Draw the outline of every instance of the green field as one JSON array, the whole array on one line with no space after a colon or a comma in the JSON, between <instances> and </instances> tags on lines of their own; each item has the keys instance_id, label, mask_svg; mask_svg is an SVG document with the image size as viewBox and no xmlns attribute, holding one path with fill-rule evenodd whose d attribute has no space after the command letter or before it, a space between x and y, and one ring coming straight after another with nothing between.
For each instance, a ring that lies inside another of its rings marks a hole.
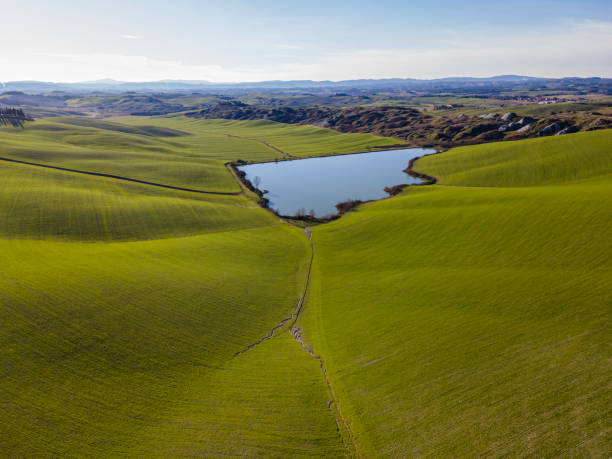
<instances>
[{"instance_id":1,"label":"green field","mask_svg":"<svg viewBox=\"0 0 612 459\"><path fill-rule=\"evenodd\" d=\"M326 405L326 388L314 362L292 341L233 358L234 353L257 340L281 317L289 315L301 290L306 247L296 230L281 226L156 241L98 243L2 240L1 260L6 269L0 282L2 294L2 388L0 446L11 455L107 455L200 454L218 452L237 454L250 451L296 455L338 449L341 445L332 415ZM244 415L231 418L226 410L230 407ZM295 419L293 412L304 414Z\"/></svg>"},{"instance_id":2,"label":"green field","mask_svg":"<svg viewBox=\"0 0 612 459\"><path fill-rule=\"evenodd\" d=\"M323 457L360 456L608 456L610 451L610 352L608 328L612 303L612 214L609 203L612 190L612 130L539 139L463 147L416 161L416 169L441 179L435 186L409 188L397 197L363 205L334 222L313 227L314 261L305 306L296 323L314 354L322 357L328 380L318 361L289 334L290 320L268 339L240 354L292 313L304 293L312 251L304 232L255 205L251 194L223 195L191 193L108 178L0 161L0 393L0 451L7 456L170 457L174 456ZM240 193L239 185L223 164L230 160L270 161L283 155L304 156L361 151L398 142L366 134L342 134L322 128L255 122L177 118L133 117L107 119L59 118L27 123L24 130L0 128L0 157L216 192Z\"/></svg>"},{"instance_id":3,"label":"green field","mask_svg":"<svg viewBox=\"0 0 612 459\"><path fill-rule=\"evenodd\" d=\"M262 139L293 156L307 156L323 154L364 151L376 146L393 144L398 142L368 134L342 134L326 129L303 126L293 126L264 121L252 122L238 122L214 120L195 120L182 117L164 118L130 117L107 121L85 118L51 118L27 124L24 130L0 128L1 157L36 162L92 172L111 174L176 186L216 192L237 192L241 189L223 165L227 162L235 160L261 161L287 158L283 154L262 143Z\"/></svg>"},{"instance_id":4,"label":"green field","mask_svg":"<svg viewBox=\"0 0 612 459\"><path fill-rule=\"evenodd\" d=\"M612 130L553 138L464 147L417 161L415 169L439 177L440 185L409 189L396 198L366 205L337 221L313 228L316 253L311 294L303 324L308 338L325 359L344 412L349 415L362 455L409 456L605 456L610 449L610 353L609 326L612 302L612 215L609 199L612 194Z\"/></svg>"},{"instance_id":5,"label":"green field","mask_svg":"<svg viewBox=\"0 0 612 459\"><path fill-rule=\"evenodd\" d=\"M305 157L341 153L360 152L367 151L375 147L398 144L397 140L377 136L370 134L344 134L329 129L280 123L265 120L249 121L192 119L181 117L172 118L150 118L147 122L156 126L170 127L195 134L194 144L201 146L207 145L211 136L232 136L248 140L252 143L262 145L257 141L264 141L295 157ZM141 122L138 117L115 118L125 124L137 123ZM267 152L274 158L282 159L283 155L273 149L267 148Z\"/></svg>"},{"instance_id":6,"label":"green field","mask_svg":"<svg viewBox=\"0 0 612 459\"><path fill-rule=\"evenodd\" d=\"M189 455L339 456L346 451L329 404L328 388L316 361L287 333L234 358L236 353L258 340L293 311L303 291L310 249L302 230L287 225L245 196L203 195L27 165L0 162L0 264L0 341L2 345L0 392L0 450L11 456L158 456ZM256 142L207 133L167 137L173 131L156 128L134 132L130 126L70 119L29 123L24 131L3 129L0 133L2 156L60 166L150 179L172 185L185 183L205 189L239 190L223 163L238 156L251 160L271 158L269 149ZM213 171L219 179L197 181L169 175L167 166L179 168L202 147L212 166L196 156L192 163ZM191 140L190 147L164 144L178 138Z\"/></svg>"},{"instance_id":7,"label":"green field","mask_svg":"<svg viewBox=\"0 0 612 459\"><path fill-rule=\"evenodd\" d=\"M239 196L217 196L174 191L116 180L99 178L73 173L10 163L0 162L0 170L3 176L0 188L0 237L46 239L46 238L91 241L137 240L195 235L220 231L228 231L269 225L279 222L270 213L253 211L258 209L255 204Z\"/></svg>"}]
</instances>

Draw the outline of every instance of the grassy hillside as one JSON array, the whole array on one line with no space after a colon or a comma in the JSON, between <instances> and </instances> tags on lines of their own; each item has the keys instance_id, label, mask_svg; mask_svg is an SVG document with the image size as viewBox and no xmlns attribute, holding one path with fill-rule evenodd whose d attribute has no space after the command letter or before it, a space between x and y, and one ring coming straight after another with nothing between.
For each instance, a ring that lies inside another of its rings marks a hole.
<instances>
[{"instance_id":1,"label":"grassy hillside","mask_svg":"<svg viewBox=\"0 0 612 459\"><path fill-rule=\"evenodd\" d=\"M236 136L243 139L251 139L251 143L256 143L263 141L293 156L304 157L338 153L345 153L366 151L374 147L397 144L397 140L369 134L344 134L328 129L311 126L300 126L263 120L249 121L240 121L217 119L196 119L181 117L173 118L154 118L146 120L148 125L163 126L178 130L190 132L196 135L194 142L206 139L209 135ZM129 118L115 118L121 122L126 124L141 122L136 116ZM268 147L271 158L284 158L283 154Z\"/></svg>"},{"instance_id":2,"label":"grassy hillside","mask_svg":"<svg viewBox=\"0 0 612 459\"><path fill-rule=\"evenodd\" d=\"M287 225L242 196L213 196L162 189L118 180L4 162L0 164L0 340L3 350L0 360L0 450L10 456L146 456L191 455L340 456L346 451L327 401L331 398L317 362L286 333L236 357L236 353L259 339L293 311L303 288L310 250L302 231ZM96 167L96 154L104 156L100 167L140 174L140 167L118 157L132 155L144 135L98 128L36 122L37 129L0 133L4 155L70 166ZM153 157L150 177L165 179L164 163ZM209 136L208 148L214 148L216 138L230 155L232 141L225 136ZM88 147L73 147L81 129L94 130L83 135ZM187 148L173 146L177 152L153 153L170 156L190 153ZM214 166L233 183L219 156ZM237 140L246 145L259 149L258 143ZM115 147L109 148L108 136L112 136Z\"/></svg>"},{"instance_id":3,"label":"grassy hillside","mask_svg":"<svg viewBox=\"0 0 612 459\"><path fill-rule=\"evenodd\" d=\"M205 377L188 382L188 389L164 415L164 422L148 428L143 436L146 446L142 451L163 456L207 456L236 455L251 457L346 457L346 452L327 402L330 398L318 364L286 332L271 340L265 341L248 353L240 355L226 364L223 370L208 373ZM131 454L138 450L129 449Z\"/></svg>"},{"instance_id":4,"label":"grassy hillside","mask_svg":"<svg viewBox=\"0 0 612 459\"><path fill-rule=\"evenodd\" d=\"M117 175L169 185L216 192L239 192L239 187L224 166L225 162L240 159L251 161L271 160L287 157L265 143L275 146L295 156L363 151L373 146L390 144L396 141L367 134L340 134L331 130L306 126L288 126L277 123L259 121L251 122L233 122L214 120L194 120L182 117L168 118L156 118L128 117L111 121L82 118L56 118L27 123L24 129L0 128L0 156L81 170Z\"/></svg>"},{"instance_id":5,"label":"grassy hillside","mask_svg":"<svg viewBox=\"0 0 612 459\"><path fill-rule=\"evenodd\" d=\"M267 149L259 144L243 140L209 135L206 141L206 149L199 151L183 140L189 137L156 137L106 129L109 123L102 123L100 128L86 127L71 124L73 119L65 119L66 122L45 120L27 124L25 130L0 129L0 139L3 156L15 159L37 162L69 168L117 175L165 184L211 191L233 192L240 191L238 186L222 165L238 152L250 158L268 158Z\"/></svg>"},{"instance_id":6,"label":"grassy hillside","mask_svg":"<svg viewBox=\"0 0 612 459\"><path fill-rule=\"evenodd\" d=\"M0 447L8 455L158 455L161 448L168 453L201 451L238 454L254 437L259 453L319 454L342 448L333 417L326 404L326 386L312 359L293 342L232 359L234 353L263 336L279 318L290 314L302 286L306 246L301 238L284 226L184 238L142 242L92 244L39 241L0 241L0 264L5 267L1 280L0 341L4 350L0 363L0 416L4 421L0 433ZM220 410L242 412L243 417L218 416ZM300 437L289 434L299 430Z\"/></svg>"},{"instance_id":7,"label":"grassy hillside","mask_svg":"<svg viewBox=\"0 0 612 459\"><path fill-rule=\"evenodd\" d=\"M437 186L410 188L395 198L367 204L331 223L313 228L314 260L307 304L298 324L315 355L321 355L333 393L319 364L289 333L287 324L254 348L249 348L293 312L305 288L311 250L305 234L256 206L246 195L207 195L0 161L0 420L0 449L6 456L191 456L334 457L351 455L353 438L361 456L605 456L610 448L610 353L608 331L612 301L612 214L606 197L612 195L611 130L460 148L418 160L416 170L439 177ZM236 192L240 189L223 164L230 160L272 160L286 153L297 156L357 151L396 142L366 134L342 134L319 128L273 123L175 118L56 119L27 123L24 130L0 128L0 156L217 192Z\"/></svg>"},{"instance_id":8,"label":"grassy hillside","mask_svg":"<svg viewBox=\"0 0 612 459\"><path fill-rule=\"evenodd\" d=\"M132 240L183 236L264 226L279 222L269 212L255 211L256 205L242 197L207 195L169 190L110 179L92 177L69 172L59 171L11 163L0 162L0 173L4 179L0 182L0 237L19 238L88 240Z\"/></svg>"},{"instance_id":9,"label":"grassy hillside","mask_svg":"<svg viewBox=\"0 0 612 459\"><path fill-rule=\"evenodd\" d=\"M460 186L485 186L498 187L537 186L571 182L583 179L592 179L598 176L605 176L612 173L612 155L609 150L612 143L612 130L605 130L597 133L590 132L561 136L551 139L544 138L530 139L518 142L503 142L474 146L456 148L436 157L429 157L419 160L416 169L422 169L439 178L441 184Z\"/></svg>"},{"instance_id":10,"label":"grassy hillside","mask_svg":"<svg viewBox=\"0 0 612 459\"><path fill-rule=\"evenodd\" d=\"M337 221L312 229L316 252L311 293L303 323L308 340L324 358L341 405L350 422L363 456L403 456L606 456L610 445L610 351L607 327L611 319L612 289L611 241L612 217L607 196L612 195L610 175L610 130L531 141L465 147L417 161L415 169L440 177L440 186L409 189L396 198L368 204Z\"/></svg>"}]
</instances>

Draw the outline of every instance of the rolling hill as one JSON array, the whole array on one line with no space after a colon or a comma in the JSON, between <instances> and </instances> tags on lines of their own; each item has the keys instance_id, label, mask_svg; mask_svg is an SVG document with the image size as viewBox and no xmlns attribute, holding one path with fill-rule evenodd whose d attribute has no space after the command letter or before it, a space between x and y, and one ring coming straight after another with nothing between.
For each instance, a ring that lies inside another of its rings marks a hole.
<instances>
[{"instance_id":1,"label":"rolling hill","mask_svg":"<svg viewBox=\"0 0 612 459\"><path fill-rule=\"evenodd\" d=\"M301 230L287 225L244 195L231 196L191 193L117 179L0 160L0 266L0 341L2 345L0 395L0 450L12 456L144 456L261 455L271 457L302 456L343 456L345 448L329 403L330 393L317 363L287 333L244 354L236 355L266 335L281 319L292 314L302 294L311 250ZM23 131L1 130L0 137L4 157L60 167L119 174L216 190L241 190L222 164L238 156L249 159L271 158L275 151L258 142L209 133L175 136L171 128L145 128L106 122L85 124L68 119L28 124ZM200 167L211 171L209 180L197 180L180 172ZM190 144L172 144L166 139L189 139Z\"/></svg>"},{"instance_id":2,"label":"rolling hill","mask_svg":"<svg viewBox=\"0 0 612 459\"><path fill-rule=\"evenodd\" d=\"M610 449L610 353L608 328L612 302L611 229L612 159L610 130L457 148L417 160L415 170L438 177L437 185L407 188L395 198L364 204L336 221L311 228L312 245L304 231L258 207L224 166L230 160L260 161L362 151L396 143L394 139L263 121L202 120L177 116L98 119L65 117L26 123L23 130L0 128L0 157L13 161L0 161L0 413L0 450L8 456L260 456L264 457L557 456L605 456ZM125 179L155 182L155 186Z\"/></svg>"},{"instance_id":3,"label":"rolling hill","mask_svg":"<svg viewBox=\"0 0 612 459\"><path fill-rule=\"evenodd\" d=\"M612 267L610 263L612 219L608 197L612 195L611 157L612 130L542 139L464 147L416 161L416 170L439 177L439 185L407 189L399 197L368 204L334 222L312 228L315 251L312 288L302 326L307 340L324 359L344 413L351 422L362 456L599 456L609 451L610 399L609 325L611 317Z\"/></svg>"}]
</instances>

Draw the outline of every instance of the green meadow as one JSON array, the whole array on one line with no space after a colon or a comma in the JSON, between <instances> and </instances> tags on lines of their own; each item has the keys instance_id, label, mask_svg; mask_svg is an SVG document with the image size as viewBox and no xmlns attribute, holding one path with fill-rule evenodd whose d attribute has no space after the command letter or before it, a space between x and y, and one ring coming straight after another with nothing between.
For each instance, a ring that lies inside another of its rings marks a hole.
<instances>
[{"instance_id":1,"label":"green meadow","mask_svg":"<svg viewBox=\"0 0 612 459\"><path fill-rule=\"evenodd\" d=\"M130 117L107 121L85 118L67 118L57 117L30 123L23 130L0 128L0 140L2 144L2 157L100 173L116 175L169 185L216 192L240 192L240 187L224 166L226 162L241 159L248 161L269 161L288 158L263 142L295 156L304 156L369 150L374 147L392 144L398 141L367 134L342 134L327 129L304 126L294 126L264 121L251 122L189 119L184 117L166 118Z\"/></svg>"},{"instance_id":2,"label":"green meadow","mask_svg":"<svg viewBox=\"0 0 612 459\"><path fill-rule=\"evenodd\" d=\"M291 314L303 292L310 249L302 230L291 226L254 204L248 195L234 196L197 194L28 165L0 162L0 266L1 368L0 449L12 456L100 456L247 455L282 456L344 455L345 448L328 402L330 395L319 365L288 333L235 358L235 354L261 338L281 320ZM224 133L199 131L200 122L169 123L169 127L140 126L86 119L54 119L28 124L24 130L0 130L1 157L81 170L106 173L211 191L240 191L237 183L223 164L238 157L250 160L274 159L275 151L258 142L229 137ZM345 135L336 135L336 148L389 140L363 135L356 141ZM178 134L174 126L187 129Z\"/></svg>"},{"instance_id":3,"label":"green meadow","mask_svg":"<svg viewBox=\"0 0 612 459\"><path fill-rule=\"evenodd\" d=\"M364 456L600 456L610 449L610 324L612 300L612 213L609 202L612 195L612 130L575 135L459 148L416 161L416 170L439 177L439 185L409 188L398 197L365 205L337 221L313 228L315 259L311 291L303 324L308 339L325 359L334 386Z\"/></svg>"},{"instance_id":4,"label":"green meadow","mask_svg":"<svg viewBox=\"0 0 612 459\"><path fill-rule=\"evenodd\" d=\"M339 450L341 445L333 417L326 405L326 386L313 361L292 341L233 358L235 353L261 337L279 318L289 315L302 287L306 247L296 231L282 226L151 241L99 243L6 240L2 242L2 333L2 450L16 456L47 455L199 455L223 452L227 454L310 455L314 452ZM237 412L232 418L226 409L230 408Z\"/></svg>"},{"instance_id":5,"label":"green meadow","mask_svg":"<svg viewBox=\"0 0 612 459\"><path fill-rule=\"evenodd\" d=\"M276 224L278 220L266 212L258 212L255 204L239 196L211 195L174 191L117 180L92 177L80 174L11 163L0 162L3 180L0 184L0 233L1 237L43 239L93 241L141 240L145 239L189 236L222 231L230 231Z\"/></svg>"},{"instance_id":6,"label":"green meadow","mask_svg":"<svg viewBox=\"0 0 612 459\"><path fill-rule=\"evenodd\" d=\"M304 157L367 151L379 147L397 144L397 139L384 138L370 134L354 133L349 135L321 127L294 125L262 120L250 121L203 119L193 119L181 117L147 119L147 123L156 126L167 127L188 132L195 134L194 144L204 148L211 136L221 136L249 140L265 147L268 154L272 154L272 158L283 159L283 155L277 151L260 143L265 142L292 156L299 157ZM127 124L141 122L138 117L118 117L117 120Z\"/></svg>"},{"instance_id":7,"label":"green meadow","mask_svg":"<svg viewBox=\"0 0 612 459\"><path fill-rule=\"evenodd\" d=\"M434 186L408 188L396 197L362 205L338 220L311 228L314 252L304 231L258 207L224 165L231 160L259 161L362 151L398 142L368 134L343 134L323 128L258 121L201 120L179 116L97 119L62 117L27 123L24 130L0 128L0 157L230 195L202 194L0 160L0 442L5 456L169 457L234 456L260 457L561 456L608 456L610 449L610 366L609 325L612 302L612 215L608 198L612 195L612 130L458 148L417 160L415 169L440 179ZM306 291L306 300L295 324L323 366L293 338L291 315Z\"/></svg>"}]
</instances>

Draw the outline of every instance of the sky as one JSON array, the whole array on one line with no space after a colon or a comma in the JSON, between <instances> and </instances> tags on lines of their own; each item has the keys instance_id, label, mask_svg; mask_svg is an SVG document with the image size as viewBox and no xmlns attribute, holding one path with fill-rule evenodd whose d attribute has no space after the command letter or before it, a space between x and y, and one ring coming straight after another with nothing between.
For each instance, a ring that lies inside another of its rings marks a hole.
<instances>
[{"instance_id":1,"label":"sky","mask_svg":"<svg viewBox=\"0 0 612 459\"><path fill-rule=\"evenodd\" d=\"M62 82L91 81L101 79L128 81L153 81L169 79L227 82L276 80L340 80L370 78L399 78L482 77L506 74L516 74L542 77L587 76L612 77L612 0L499 1L439 0L306 1L236 0L106 0L102 1L72 0L0 0L0 81L32 80Z\"/></svg>"}]
</instances>

